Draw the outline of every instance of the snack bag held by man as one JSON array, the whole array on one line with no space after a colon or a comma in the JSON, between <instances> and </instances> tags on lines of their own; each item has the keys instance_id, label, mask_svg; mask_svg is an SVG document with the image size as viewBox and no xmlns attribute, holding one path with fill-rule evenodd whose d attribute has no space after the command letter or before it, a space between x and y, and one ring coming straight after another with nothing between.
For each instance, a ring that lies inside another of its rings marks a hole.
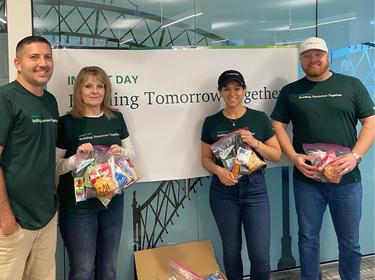
<instances>
[{"instance_id":1,"label":"snack bag held by man","mask_svg":"<svg viewBox=\"0 0 375 280\"><path fill-rule=\"evenodd\" d=\"M322 173L320 180L323 182L338 183L341 181L341 176L337 173L332 165L337 159L338 156L351 152L349 148L332 144L314 143L316 144L303 144L303 148L310 160L312 165L318 168Z\"/></svg>"}]
</instances>

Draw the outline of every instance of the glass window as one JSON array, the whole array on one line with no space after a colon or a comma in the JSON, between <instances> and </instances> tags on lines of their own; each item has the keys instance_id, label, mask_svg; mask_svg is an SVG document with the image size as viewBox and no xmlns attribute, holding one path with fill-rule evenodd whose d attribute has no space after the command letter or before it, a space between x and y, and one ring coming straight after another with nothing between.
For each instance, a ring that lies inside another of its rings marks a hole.
<instances>
[{"instance_id":1,"label":"glass window","mask_svg":"<svg viewBox=\"0 0 375 280\"><path fill-rule=\"evenodd\" d=\"M181 0L111 1L92 1L63 2L59 7L58 2L44 1L39 1L33 5L35 34L42 35L50 39L53 44L68 47L142 48L161 48L177 46L206 46L229 45L254 46L295 44L310 36L318 35L327 39L332 38L332 47L337 48L361 42L373 41L374 33L374 2L370 0L362 1L360 6L356 1L350 0L339 1L327 0L305 0L297 1L293 0L281 1L268 0L255 2L243 0L223 1Z\"/></svg>"},{"instance_id":2,"label":"glass window","mask_svg":"<svg viewBox=\"0 0 375 280\"><path fill-rule=\"evenodd\" d=\"M9 77L9 71L8 67L5 66L8 65L8 44L7 27L6 6L6 1L4 0L0 0L0 49L2 50L0 53L0 65L2 65L5 67L0 67L0 85L4 85L4 84L8 83Z\"/></svg>"}]
</instances>

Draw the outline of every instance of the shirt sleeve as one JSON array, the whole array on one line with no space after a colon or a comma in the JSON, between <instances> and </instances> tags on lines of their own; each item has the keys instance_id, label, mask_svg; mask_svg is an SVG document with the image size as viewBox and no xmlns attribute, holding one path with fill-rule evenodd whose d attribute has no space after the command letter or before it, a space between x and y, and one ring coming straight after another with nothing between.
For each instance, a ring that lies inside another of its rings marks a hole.
<instances>
[{"instance_id":1,"label":"shirt sleeve","mask_svg":"<svg viewBox=\"0 0 375 280\"><path fill-rule=\"evenodd\" d=\"M129 136L122 140L121 139L122 153L122 157L123 155L126 159L130 159L133 160L135 156L134 146L133 145L130 136Z\"/></svg>"},{"instance_id":2,"label":"shirt sleeve","mask_svg":"<svg viewBox=\"0 0 375 280\"><path fill-rule=\"evenodd\" d=\"M58 124L57 139L56 147L65 150L67 150L66 135L66 119L60 116Z\"/></svg>"},{"instance_id":3,"label":"shirt sleeve","mask_svg":"<svg viewBox=\"0 0 375 280\"><path fill-rule=\"evenodd\" d=\"M1 146L5 146L11 126L12 120L13 119L12 115L11 104L10 106L9 101L4 94L0 94L0 144Z\"/></svg>"},{"instance_id":4,"label":"shirt sleeve","mask_svg":"<svg viewBox=\"0 0 375 280\"><path fill-rule=\"evenodd\" d=\"M355 78L355 90L356 110L356 114L358 119L361 119L374 115L374 103L370 96L368 91L364 85L359 79Z\"/></svg>"},{"instance_id":5,"label":"shirt sleeve","mask_svg":"<svg viewBox=\"0 0 375 280\"><path fill-rule=\"evenodd\" d=\"M121 133L120 137L122 141L124 139L130 136L129 135L129 134L125 120L121 112L118 112L121 123Z\"/></svg>"},{"instance_id":6,"label":"shirt sleeve","mask_svg":"<svg viewBox=\"0 0 375 280\"><path fill-rule=\"evenodd\" d=\"M208 119L206 118L203 124L202 128L201 137L201 141L207 144L212 144L212 140L209 134L209 130Z\"/></svg>"},{"instance_id":7,"label":"shirt sleeve","mask_svg":"<svg viewBox=\"0 0 375 280\"><path fill-rule=\"evenodd\" d=\"M76 155L74 155L68 158L64 158L66 153L66 150L58 148L56 148L56 175L59 176L69 172L70 171L71 171L75 168L77 164L77 160Z\"/></svg>"},{"instance_id":8,"label":"shirt sleeve","mask_svg":"<svg viewBox=\"0 0 375 280\"><path fill-rule=\"evenodd\" d=\"M276 104L271 114L271 118L274 120L287 124L289 123L291 118L291 114L289 106L289 100L288 102L289 96L288 97L289 94L286 88L284 87L281 91L279 96L276 102Z\"/></svg>"},{"instance_id":9,"label":"shirt sleeve","mask_svg":"<svg viewBox=\"0 0 375 280\"><path fill-rule=\"evenodd\" d=\"M270 120L267 115L263 112L263 137L264 137L263 141L266 141L275 135L275 133Z\"/></svg>"}]
</instances>

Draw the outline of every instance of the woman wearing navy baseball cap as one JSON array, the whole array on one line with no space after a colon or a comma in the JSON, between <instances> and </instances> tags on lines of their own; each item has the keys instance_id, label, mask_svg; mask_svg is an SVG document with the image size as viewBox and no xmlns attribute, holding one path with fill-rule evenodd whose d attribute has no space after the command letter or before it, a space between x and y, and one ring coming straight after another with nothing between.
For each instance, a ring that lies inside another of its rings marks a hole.
<instances>
[{"instance_id":1,"label":"woman wearing navy baseball cap","mask_svg":"<svg viewBox=\"0 0 375 280\"><path fill-rule=\"evenodd\" d=\"M238 280L243 279L243 268L241 256L242 240L242 226L243 226L246 239L247 248L251 266L250 277L255 280L268 280L270 276L270 210L267 190L264 175L264 167L246 175L237 178L231 170L223 166L222 162L216 159L211 150L211 145L217 141L220 137L239 129L242 143L246 144L261 159L272 161L278 161L282 153L268 117L265 113L245 107L243 101L246 90L245 81L241 73L235 70L227 70L222 73L218 80L218 89L226 107L217 113L206 118L203 125L201 137L202 145L201 158L204 168L213 174L210 189L210 206L222 240L225 271L229 280Z\"/></svg>"}]
</instances>

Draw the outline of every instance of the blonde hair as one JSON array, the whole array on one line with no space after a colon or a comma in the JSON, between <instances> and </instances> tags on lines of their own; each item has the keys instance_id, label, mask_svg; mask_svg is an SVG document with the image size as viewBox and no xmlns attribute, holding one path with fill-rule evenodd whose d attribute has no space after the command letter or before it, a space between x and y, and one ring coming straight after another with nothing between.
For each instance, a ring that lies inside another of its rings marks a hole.
<instances>
[{"instance_id":1,"label":"blonde hair","mask_svg":"<svg viewBox=\"0 0 375 280\"><path fill-rule=\"evenodd\" d=\"M82 99L82 89L86 80L88 76L92 76L98 79L104 85L105 91L103 101L100 106L101 106L101 111L109 118L113 117L113 113L117 111L117 110L111 107L110 103L112 87L111 83L106 72L102 68L95 66L87 66L82 68L78 74L75 81L73 89L73 97L72 108L69 112L72 116L76 118L82 118L85 114L85 106Z\"/></svg>"}]
</instances>

